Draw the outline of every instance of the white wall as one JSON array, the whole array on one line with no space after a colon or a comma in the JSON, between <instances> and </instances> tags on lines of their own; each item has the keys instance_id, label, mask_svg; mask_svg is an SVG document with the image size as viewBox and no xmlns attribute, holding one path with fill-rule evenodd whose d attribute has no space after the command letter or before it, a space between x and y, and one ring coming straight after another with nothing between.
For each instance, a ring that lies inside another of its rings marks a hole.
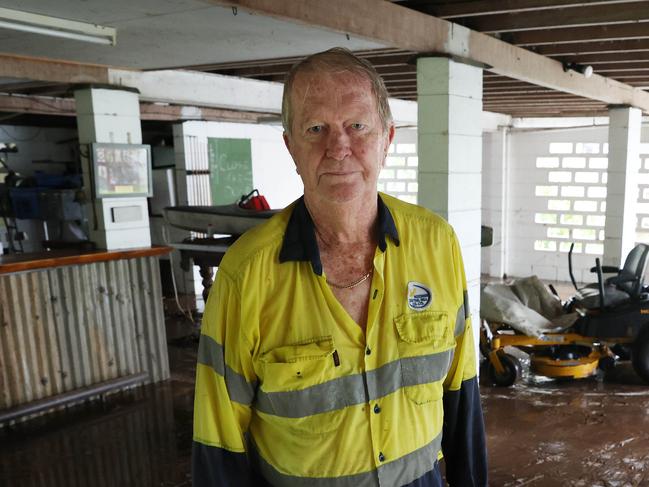
<instances>
[{"instance_id":1,"label":"white wall","mask_svg":"<svg viewBox=\"0 0 649 487\"><path fill-rule=\"evenodd\" d=\"M283 130L280 125L265 125L217 122L197 122L193 121L174 126L174 147L176 167L176 205L211 205L211 197L209 187L209 174L188 177L187 170L208 170L207 138L239 138L251 140L251 149L253 180L253 186L263 194L272 208L283 208L299 197L303 191L302 183L296 171L295 166L284 144L282 136ZM172 256L179 293L201 293L200 281L193 272L183 273L179 267L180 257L178 251ZM169 242L179 242L190 234L189 232L168 228ZM161 238L159 230L153 239ZM151 227L156 228L159 221Z\"/></svg>"},{"instance_id":2,"label":"white wall","mask_svg":"<svg viewBox=\"0 0 649 487\"><path fill-rule=\"evenodd\" d=\"M62 165L42 164L33 164L33 161L49 160L63 162L78 161L78 152L77 131L73 128L49 128L21 126L0 125L0 143L15 143L18 148L18 153L2 154L2 158L8 161L10 167L20 175L31 176L36 169L45 172L62 172L66 167Z\"/></svg>"},{"instance_id":3,"label":"white wall","mask_svg":"<svg viewBox=\"0 0 649 487\"><path fill-rule=\"evenodd\" d=\"M576 241L582 243L580 252L574 255L575 278L581 282L593 282L594 276L587 270L594 265L595 258L601 254L593 249L603 242L603 227L587 225L588 216L603 215L602 204L606 198L589 197L589 187L606 187L606 168L597 168L597 161L591 164L591 158L604 159L608 135L608 126L595 126L576 128L544 129L514 129L510 131L503 149L501 135L497 133L486 134L483 150L483 223L494 227L494 247L483 249L482 273L501 277L500 269L510 276L526 276L535 274L544 279L564 281L568 280L567 242ZM550 199L570 201L570 209L565 211L548 210L548 203ZM561 224L561 216L565 213L583 216L583 225ZM555 198L537 194L537 186L550 186L557 185L559 193ZM556 213L557 223L535 223L535 215L539 213ZM559 183L549 182L550 172L570 172L570 181ZM570 143L569 153L550 154L550 143ZM585 189L584 198L565 195L566 186L579 186ZM535 250L535 242L553 240L556 250ZM578 232L585 228L597 231L595 240L580 239ZM577 172L592 174L598 181L584 183L575 180ZM597 207L595 211L577 210L575 201L584 201ZM550 165L559 164L555 167L537 168L537 157L549 157ZM552 228L568 232L566 238L550 238L548 232ZM570 157L583 158L584 168L570 168ZM586 149L580 143L594 143L599 153L577 153ZM642 137L643 142L649 141L649 128L644 127ZM645 240L649 235L639 231L637 240ZM649 155L641 155L645 165L649 166ZM503 266L499 266L498 257L504 254L505 260ZM642 175L638 176L649 185L649 176ZM498 238L502 231L507 238L501 243ZM649 224L649 220L641 219L639 224ZM553 122L545 120L545 126ZM501 218L501 209L505 217ZM642 187L640 196L643 200Z\"/></svg>"},{"instance_id":4,"label":"white wall","mask_svg":"<svg viewBox=\"0 0 649 487\"><path fill-rule=\"evenodd\" d=\"M417 146L417 130L414 128L396 128L392 145L390 145L384 168L380 172L377 186L378 190L405 201L416 204L417 202L418 187L417 172L418 165Z\"/></svg>"},{"instance_id":5,"label":"white wall","mask_svg":"<svg viewBox=\"0 0 649 487\"><path fill-rule=\"evenodd\" d=\"M2 159L7 161L9 167L21 176L32 176L36 170L48 173L62 173L65 169L65 164L35 163L33 161L48 161L67 162L78 161L77 129L0 125L0 143L15 143L18 148L18 153L1 154ZM26 253L41 250L40 242L45 238L42 222L31 220L18 220L18 229L26 233L29 239L22 244ZM3 242L6 250L7 244L4 235L4 231L0 231L0 238ZM0 180L4 180L3 170L0 168Z\"/></svg>"},{"instance_id":6,"label":"white wall","mask_svg":"<svg viewBox=\"0 0 649 487\"><path fill-rule=\"evenodd\" d=\"M206 122L187 122L182 124L184 137L196 137L198 144L207 151L207 142L207 138L236 138L251 139L251 144L253 175L253 184L266 198L272 208L283 208L301 195L303 187L292 160L284 144L282 137L283 129L278 125L263 125L236 123ZM207 163L207 152L203 155ZM179 204L185 204L181 197Z\"/></svg>"}]
</instances>

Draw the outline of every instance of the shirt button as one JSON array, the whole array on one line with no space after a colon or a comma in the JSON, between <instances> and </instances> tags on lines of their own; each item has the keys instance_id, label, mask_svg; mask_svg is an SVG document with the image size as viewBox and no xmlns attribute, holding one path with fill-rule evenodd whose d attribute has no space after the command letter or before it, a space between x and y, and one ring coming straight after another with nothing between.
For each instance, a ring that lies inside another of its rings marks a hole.
<instances>
[{"instance_id":1,"label":"shirt button","mask_svg":"<svg viewBox=\"0 0 649 487\"><path fill-rule=\"evenodd\" d=\"M379 461L381 462L385 461L385 457L383 453L381 451L378 456Z\"/></svg>"},{"instance_id":2,"label":"shirt button","mask_svg":"<svg viewBox=\"0 0 649 487\"><path fill-rule=\"evenodd\" d=\"M381 412L381 409L377 403L374 407L374 414L375 412L377 414Z\"/></svg>"},{"instance_id":3,"label":"shirt button","mask_svg":"<svg viewBox=\"0 0 649 487\"><path fill-rule=\"evenodd\" d=\"M372 353L370 348L368 347L367 347L365 352L367 356L368 355L372 355L370 354Z\"/></svg>"}]
</instances>

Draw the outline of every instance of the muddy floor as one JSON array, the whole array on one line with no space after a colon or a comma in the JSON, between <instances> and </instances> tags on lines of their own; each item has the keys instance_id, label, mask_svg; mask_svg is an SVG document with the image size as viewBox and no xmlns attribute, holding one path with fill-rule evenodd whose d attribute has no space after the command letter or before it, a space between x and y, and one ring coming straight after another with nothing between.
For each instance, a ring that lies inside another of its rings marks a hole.
<instances>
[{"instance_id":1,"label":"muddy floor","mask_svg":"<svg viewBox=\"0 0 649 487\"><path fill-rule=\"evenodd\" d=\"M497 388L484 383L481 387L486 421L490 462L490 486L649 486L649 387L642 384L628 366L621 366L607 375L579 381L555 381L527 375L513 388ZM117 395L104 401L75 407L23 424L0 429L0 487L34 486L63 487L190 486L191 418L196 342L183 337L189 329L175 323L170 326L170 359L172 370L171 380L161 384Z\"/></svg>"},{"instance_id":2,"label":"muddy floor","mask_svg":"<svg viewBox=\"0 0 649 487\"><path fill-rule=\"evenodd\" d=\"M482 385L481 389L487 430L490 466L490 484L496 486L563 486L604 487L649 486L649 387L641 383L628 364L622 364L606 375L587 379L558 381L528 376L511 388L500 388Z\"/></svg>"}]
</instances>

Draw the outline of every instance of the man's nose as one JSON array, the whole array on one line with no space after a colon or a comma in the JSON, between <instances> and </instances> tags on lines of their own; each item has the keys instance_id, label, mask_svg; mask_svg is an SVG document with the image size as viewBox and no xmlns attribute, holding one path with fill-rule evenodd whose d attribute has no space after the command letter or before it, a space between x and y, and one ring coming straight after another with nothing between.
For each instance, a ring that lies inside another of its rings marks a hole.
<instances>
[{"instance_id":1,"label":"man's nose","mask_svg":"<svg viewBox=\"0 0 649 487\"><path fill-rule=\"evenodd\" d=\"M351 155L350 139L348 135L344 130L338 129L331 129L327 139L327 156L332 159L337 160L342 160Z\"/></svg>"}]
</instances>

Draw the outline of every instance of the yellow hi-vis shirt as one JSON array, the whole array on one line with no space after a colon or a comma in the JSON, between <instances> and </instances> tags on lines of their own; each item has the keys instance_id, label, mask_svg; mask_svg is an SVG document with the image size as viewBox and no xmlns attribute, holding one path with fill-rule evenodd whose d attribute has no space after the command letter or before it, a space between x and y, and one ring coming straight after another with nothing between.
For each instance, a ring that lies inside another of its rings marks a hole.
<instances>
[{"instance_id":1,"label":"yellow hi-vis shirt","mask_svg":"<svg viewBox=\"0 0 649 487\"><path fill-rule=\"evenodd\" d=\"M444 446L448 481L455 485L486 485L486 458L483 426L476 380L476 364L467 302L463 265L455 233L447 223L429 211L383 194L379 196L379 232L369 301L366 333L354 322L333 294L323 273L311 220L301 199L265 223L244 234L227 253L220 266L203 317L197 370L194 422L193 478L195 486L229 485L328 486L400 486L418 480L418 485L441 485L438 463Z\"/></svg>"}]
</instances>

